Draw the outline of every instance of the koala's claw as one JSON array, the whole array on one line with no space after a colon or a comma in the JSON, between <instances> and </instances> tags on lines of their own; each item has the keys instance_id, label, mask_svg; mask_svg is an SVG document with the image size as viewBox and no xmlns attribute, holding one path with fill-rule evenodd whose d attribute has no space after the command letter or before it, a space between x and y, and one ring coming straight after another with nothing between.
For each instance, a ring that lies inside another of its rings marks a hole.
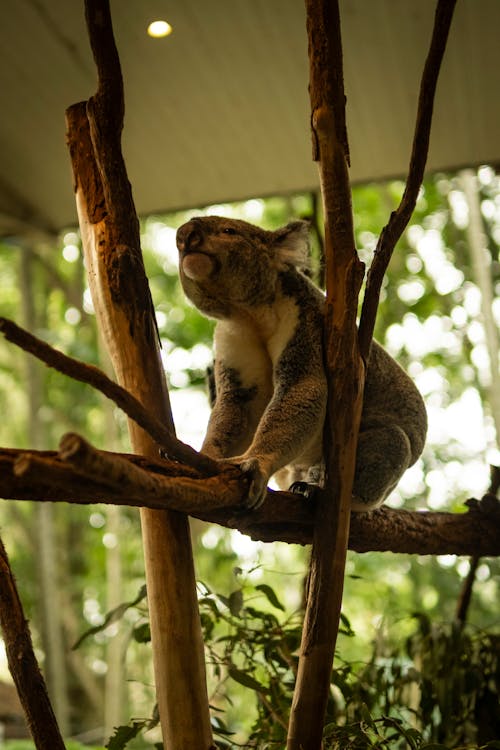
<instances>
[{"instance_id":1,"label":"koala's claw","mask_svg":"<svg viewBox=\"0 0 500 750\"><path fill-rule=\"evenodd\" d=\"M249 486L248 493L245 504L248 509L254 510L261 506L265 499L267 490L267 479L260 467L259 462L255 459L250 459L239 462L239 466L241 470L249 479Z\"/></svg>"},{"instance_id":2,"label":"koala's claw","mask_svg":"<svg viewBox=\"0 0 500 750\"><path fill-rule=\"evenodd\" d=\"M308 500L313 499L318 489L318 485L310 483L303 481L297 481L290 484L289 491L295 494L300 494Z\"/></svg>"}]
</instances>

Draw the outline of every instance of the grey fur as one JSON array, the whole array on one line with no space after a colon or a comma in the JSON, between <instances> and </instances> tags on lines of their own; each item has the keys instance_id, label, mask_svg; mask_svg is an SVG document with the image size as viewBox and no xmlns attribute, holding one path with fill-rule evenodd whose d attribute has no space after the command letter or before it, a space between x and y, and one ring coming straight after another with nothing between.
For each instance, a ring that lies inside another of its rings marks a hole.
<instances>
[{"instance_id":1,"label":"grey fur","mask_svg":"<svg viewBox=\"0 0 500 750\"><path fill-rule=\"evenodd\" d=\"M264 499L268 480L275 472L282 483L288 468L293 478L317 475L322 463L322 435L326 409L327 385L323 363L324 294L298 269L307 262L308 224L296 221L272 233L242 221L211 216L192 219L177 230L177 239L180 255L180 278L186 294L203 313L218 320L214 337L216 398L202 450L213 457L237 463L251 477L248 507L257 507ZM374 341L369 359L354 484L352 510L365 511L378 507L397 484L404 471L416 461L424 446L427 422L423 401L412 381L380 345Z\"/></svg>"}]
</instances>

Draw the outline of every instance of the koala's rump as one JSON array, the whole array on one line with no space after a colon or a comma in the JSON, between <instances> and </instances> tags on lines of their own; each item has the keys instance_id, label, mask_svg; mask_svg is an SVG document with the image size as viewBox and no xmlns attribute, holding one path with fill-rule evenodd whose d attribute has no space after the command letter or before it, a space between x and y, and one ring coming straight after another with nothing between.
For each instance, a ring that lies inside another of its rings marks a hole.
<instances>
[{"instance_id":1,"label":"koala's rump","mask_svg":"<svg viewBox=\"0 0 500 750\"><path fill-rule=\"evenodd\" d=\"M423 450L427 429L427 418L424 402L414 383L398 364L378 343L373 341L368 364L360 431L373 427L378 421L382 426L392 421L398 425L407 435L410 441L413 463Z\"/></svg>"}]
</instances>

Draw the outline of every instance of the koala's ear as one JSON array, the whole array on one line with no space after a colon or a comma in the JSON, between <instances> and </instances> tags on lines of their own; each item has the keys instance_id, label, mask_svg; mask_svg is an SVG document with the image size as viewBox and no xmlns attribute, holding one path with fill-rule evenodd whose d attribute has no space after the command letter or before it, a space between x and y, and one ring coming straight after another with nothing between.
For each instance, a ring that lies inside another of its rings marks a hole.
<instances>
[{"instance_id":1,"label":"koala's ear","mask_svg":"<svg viewBox=\"0 0 500 750\"><path fill-rule=\"evenodd\" d=\"M309 234L310 222L302 220L297 220L290 223L274 232L273 247L275 250L277 259L283 263L289 264L300 267L307 267L309 263L310 239Z\"/></svg>"}]
</instances>

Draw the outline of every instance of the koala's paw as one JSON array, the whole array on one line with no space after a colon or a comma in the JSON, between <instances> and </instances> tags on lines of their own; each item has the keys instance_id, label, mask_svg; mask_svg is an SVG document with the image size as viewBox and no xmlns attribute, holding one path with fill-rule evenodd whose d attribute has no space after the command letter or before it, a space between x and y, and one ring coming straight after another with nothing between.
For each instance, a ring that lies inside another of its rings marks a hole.
<instances>
[{"instance_id":1,"label":"koala's paw","mask_svg":"<svg viewBox=\"0 0 500 750\"><path fill-rule=\"evenodd\" d=\"M242 472L249 478L249 485L248 494L246 500L246 507L250 509L256 509L262 505L266 496L267 488L267 481L268 477L263 472L257 459L253 458L239 461L231 458L231 462L237 463Z\"/></svg>"},{"instance_id":2,"label":"koala's paw","mask_svg":"<svg viewBox=\"0 0 500 750\"><path fill-rule=\"evenodd\" d=\"M289 492L302 495L306 500L314 499L315 496L319 488L317 484L310 483L303 481L296 481L291 484L289 488Z\"/></svg>"}]
</instances>

